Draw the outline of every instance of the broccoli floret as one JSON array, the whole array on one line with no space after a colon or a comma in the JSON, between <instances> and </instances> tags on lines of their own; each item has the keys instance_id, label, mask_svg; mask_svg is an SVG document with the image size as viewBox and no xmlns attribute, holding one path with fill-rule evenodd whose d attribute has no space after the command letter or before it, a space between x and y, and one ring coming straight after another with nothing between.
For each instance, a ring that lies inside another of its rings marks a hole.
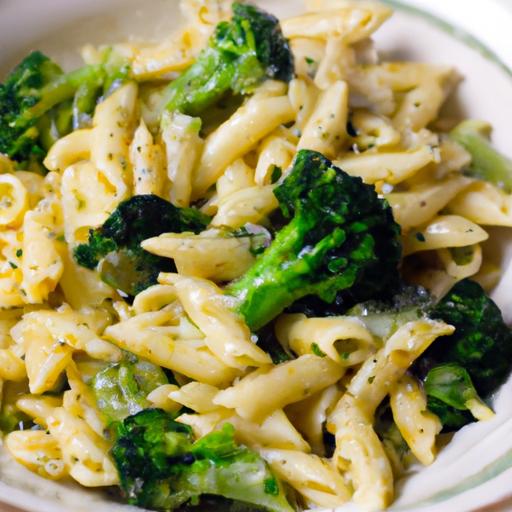
<instances>
[{"instance_id":1,"label":"broccoli floret","mask_svg":"<svg viewBox=\"0 0 512 512\"><path fill-rule=\"evenodd\" d=\"M0 151L30 170L42 170L41 163L47 151L55 141L73 129L81 127L88 123L103 86L127 78L126 63L119 57L115 58L109 53L102 64L85 66L69 73L64 74L60 67L45 55L37 51L31 53L17 66L0 86Z\"/></svg>"},{"instance_id":2,"label":"broccoli floret","mask_svg":"<svg viewBox=\"0 0 512 512\"><path fill-rule=\"evenodd\" d=\"M248 94L266 78L290 81L293 75L293 58L287 42L283 36L277 18L252 5L233 3L233 17L230 22L225 21L218 24L207 48L203 50L193 65L168 86L164 93L166 108L171 111L179 111L186 114L196 116L220 100L229 91L238 94Z\"/></svg>"},{"instance_id":3,"label":"broccoli floret","mask_svg":"<svg viewBox=\"0 0 512 512\"><path fill-rule=\"evenodd\" d=\"M110 366L97 373L90 384L95 396L97 405L109 424L115 421L119 421L144 409L150 407L150 403L147 399L147 395L156 388L169 382L161 368L146 361L138 361L132 362L124 361Z\"/></svg>"},{"instance_id":4,"label":"broccoli floret","mask_svg":"<svg viewBox=\"0 0 512 512\"><path fill-rule=\"evenodd\" d=\"M373 294L391 285L398 275L397 268L401 253L400 228L394 221L391 209L385 200L379 199L373 186L365 185L360 178L351 176L336 167L319 153L302 149L297 155L291 172L274 191L284 216L292 219L276 235L274 240L245 275L228 287L227 291L238 299L236 307L252 330L257 330L274 318L295 301L306 296L315 295L327 303L349 301L360 292Z\"/></svg>"},{"instance_id":5,"label":"broccoli floret","mask_svg":"<svg viewBox=\"0 0 512 512\"><path fill-rule=\"evenodd\" d=\"M88 243L78 245L74 250L74 256L78 264L90 269L98 268L102 278L106 283L130 296L135 296L141 291L156 283L159 272L170 272L175 270L172 260L151 254L141 248L140 243L144 240L168 232L192 232L197 233L203 230L211 219L194 208L178 208L167 201L155 195L148 194L135 196L119 204L102 226L89 232Z\"/></svg>"},{"instance_id":6,"label":"broccoli floret","mask_svg":"<svg viewBox=\"0 0 512 512\"><path fill-rule=\"evenodd\" d=\"M512 332L505 324L498 306L488 297L478 283L467 279L456 284L438 304L434 305L425 289L408 288L394 300L395 304L372 302L361 304L347 312L352 316L358 316L375 335L387 340L402 324L421 318L428 318L441 320L455 327L455 333L437 339L416 361L411 371L424 382L428 403L428 408L440 417L445 431L455 430L474 420L470 411L477 414L484 406L479 397L486 398L502 384L512 369Z\"/></svg>"},{"instance_id":7,"label":"broccoli floret","mask_svg":"<svg viewBox=\"0 0 512 512\"><path fill-rule=\"evenodd\" d=\"M429 408L440 416L446 431L457 429L473 421L473 415L466 412L468 399L479 400L479 396L486 398L504 382L512 368L512 332L505 324L498 306L487 296L481 286L476 282L466 279L456 284L450 291L429 313L430 318L442 320L456 328L452 335L439 338L427 350L416 363L414 372L431 384L426 386ZM439 386L434 387L432 383L439 384L441 377L451 381L450 394ZM456 403L454 399L455 394L459 395ZM460 404L467 404L463 409ZM452 365L447 369L446 364Z\"/></svg>"},{"instance_id":8,"label":"broccoli floret","mask_svg":"<svg viewBox=\"0 0 512 512\"><path fill-rule=\"evenodd\" d=\"M482 121L474 120L466 120L461 123L450 132L450 136L467 150L471 154L472 160L470 165L466 171L468 175L487 181L503 189L508 193L512 193L512 161L504 155L498 152L491 144L489 139L490 125Z\"/></svg>"},{"instance_id":9,"label":"broccoli floret","mask_svg":"<svg viewBox=\"0 0 512 512\"><path fill-rule=\"evenodd\" d=\"M226 424L221 430L213 432L194 442L190 427L175 421L175 416L158 409L147 409L126 419L117 426L117 438L111 452L119 472L121 489L131 504L158 510L169 511L188 503L196 505L202 495L214 495L259 506L265 510L280 512L291 512L292 510L285 497L283 489L259 455L245 447L235 443L233 426Z\"/></svg>"},{"instance_id":10,"label":"broccoli floret","mask_svg":"<svg viewBox=\"0 0 512 512\"><path fill-rule=\"evenodd\" d=\"M468 372L463 368L456 364L449 363L436 366L429 371L424 381L424 388L428 398L428 408L438 416L445 430L456 430L473 421L473 410L478 416L478 411L487 407L479 397Z\"/></svg>"},{"instance_id":11,"label":"broccoli floret","mask_svg":"<svg viewBox=\"0 0 512 512\"><path fill-rule=\"evenodd\" d=\"M458 282L428 315L432 318L442 320L456 328L452 335L440 338L426 351L422 359L422 368L424 372L438 364L448 362L457 364L467 370L480 396L487 396L501 385L509 374L512 364L512 333L504 322L500 309L486 294L480 285L473 281L468 279Z\"/></svg>"},{"instance_id":12,"label":"broccoli floret","mask_svg":"<svg viewBox=\"0 0 512 512\"><path fill-rule=\"evenodd\" d=\"M87 244L81 244L76 247L74 251L74 255L77 262L82 266L91 269L91 270L96 268L101 258L110 252L115 251L118 247L115 241L112 239L102 235L101 228L94 230L90 230Z\"/></svg>"},{"instance_id":13,"label":"broccoli floret","mask_svg":"<svg viewBox=\"0 0 512 512\"><path fill-rule=\"evenodd\" d=\"M72 99L78 87L83 83L97 80L101 67L88 66L68 74L64 74L58 65L40 52L33 52L26 57L12 72L0 87L0 152L19 162L29 166L39 163L44 156L49 141L66 133L70 123L59 123L66 128L63 133L58 131L55 119L60 114L54 111L56 106ZM65 104L64 109L69 111L69 104ZM52 127L57 133L50 135ZM41 131L45 134L41 142Z\"/></svg>"}]
</instances>

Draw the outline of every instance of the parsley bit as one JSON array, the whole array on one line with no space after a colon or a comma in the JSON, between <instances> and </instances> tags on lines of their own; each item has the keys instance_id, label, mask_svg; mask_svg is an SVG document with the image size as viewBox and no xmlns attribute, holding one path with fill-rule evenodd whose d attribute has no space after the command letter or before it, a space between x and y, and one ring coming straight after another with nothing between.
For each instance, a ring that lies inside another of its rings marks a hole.
<instances>
[{"instance_id":1,"label":"parsley bit","mask_svg":"<svg viewBox=\"0 0 512 512\"><path fill-rule=\"evenodd\" d=\"M317 343L312 343L311 345L311 349L313 353L319 357L326 357L326 355L320 348Z\"/></svg>"}]
</instances>

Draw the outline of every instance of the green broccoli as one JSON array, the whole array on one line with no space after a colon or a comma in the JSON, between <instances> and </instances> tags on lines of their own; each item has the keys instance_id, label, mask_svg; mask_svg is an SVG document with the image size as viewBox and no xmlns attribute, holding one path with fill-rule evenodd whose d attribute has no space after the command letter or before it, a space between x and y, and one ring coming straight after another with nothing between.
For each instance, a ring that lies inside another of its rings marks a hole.
<instances>
[{"instance_id":1,"label":"green broccoli","mask_svg":"<svg viewBox=\"0 0 512 512\"><path fill-rule=\"evenodd\" d=\"M265 510L279 512L292 512L291 508L286 499L283 489L259 455L245 447L235 444L233 427L227 423L220 431L215 431L194 442L190 427L175 421L175 416L158 409L147 409L137 414L129 417L117 425L117 432L112 454L119 473L121 488L130 504L162 511L174 510L185 504L197 505L202 495L214 495L259 506Z\"/></svg>"},{"instance_id":2,"label":"green broccoli","mask_svg":"<svg viewBox=\"0 0 512 512\"><path fill-rule=\"evenodd\" d=\"M474 120L466 120L461 123L450 132L450 136L467 150L471 155L472 161L469 167L466 171L468 175L487 181L503 189L508 193L512 193L512 160L503 155L493 148L489 140L490 125L482 121Z\"/></svg>"},{"instance_id":3,"label":"green broccoli","mask_svg":"<svg viewBox=\"0 0 512 512\"><path fill-rule=\"evenodd\" d=\"M105 54L104 63L86 66L65 74L58 65L41 53L37 51L31 53L13 70L0 87L0 151L30 170L42 171L41 163L47 151L56 140L74 129L84 126L90 119L103 86L127 77L127 64L119 57L114 58L111 52Z\"/></svg>"},{"instance_id":4,"label":"green broccoli","mask_svg":"<svg viewBox=\"0 0 512 512\"><path fill-rule=\"evenodd\" d=\"M2 388L2 400L0 408L0 431L6 434L15 430L26 430L34 427L34 421L26 414L19 409L16 405L18 399L29 392L28 386L26 382L4 381Z\"/></svg>"},{"instance_id":5,"label":"green broccoli","mask_svg":"<svg viewBox=\"0 0 512 512\"><path fill-rule=\"evenodd\" d=\"M485 407L479 397L486 398L502 384L512 369L512 332L505 324L498 306L488 297L478 283L467 279L456 284L438 304L434 305L424 289L407 288L395 300L395 304L372 302L363 303L348 311L349 315L358 316L375 335L387 339L404 323L421 318L428 318L441 320L455 327L455 333L437 339L414 364L412 370L424 383L428 401L428 408L440 417L445 431L455 430L474 420L472 412Z\"/></svg>"},{"instance_id":6,"label":"green broccoli","mask_svg":"<svg viewBox=\"0 0 512 512\"><path fill-rule=\"evenodd\" d=\"M467 279L456 284L450 291L429 313L430 318L442 320L456 328L452 335L440 338L424 353L415 366L416 373L430 383L426 388L428 398L429 408L447 422L443 423L445 430L456 429L473 420L471 415L460 407L463 402L467 406L467 397L477 400L479 396L486 398L504 382L512 369L512 332L505 324L498 306L487 296L479 284ZM432 383L439 384L441 377L451 381L450 395L446 392L446 388L436 390ZM447 375L446 363L458 366L462 369L456 371L454 366L450 366L452 375ZM454 406L454 394L459 393L458 403L459 407ZM467 378L461 371L467 371Z\"/></svg>"},{"instance_id":7,"label":"green broccoli","mask_svg":"<svg viewBox=\"0 0 512 512\"><path fill-rule=\"evenodd\" d=\"M21 411L13 404L3 404L0 410L0 431L6 434L16 430L24 430L31 429L34 425L32 419L27 415Z\"/></svg>"},{"instance_id":8,"label":"green broccoli","mask_svg":"<svg viewBox=\"0 0 512 512\"><path fill-rule=\"evenodd\" d=\"M82 83L97 81L101 67L88 66L68 74L64 74L58 65L40 52L32 52L15 68L0 87L0 152L21 163L37 165L42 159L51 141L69 131L69 123L60 123L60 132L55 120L60 114L54 110L56 106L64 103L64 110L70 111L68 100L72 100L75 93ZM52 126L56 133L51 135ZM41 131L44 134L41 141Z\"/></svg>"},{"instance_id":9,"label":"green broccoli","mask_svg":"<svg viewBox=\"0 0 512 512\"><path fill-rule=\"evenodd\" d=\"M130 362L126 361L109 366L96 374L90 384L96 399L97 406L109 423L122 420L126 417L151 406L146 396L156 388L169 382L160 367L146 361L140 361Z\"/></svg>"},{"instance_id":10,"label":"green broccoli","mask_svg":"<svg viewBox=\"0 0 512 512\"><path fill-rule=\"evenodd\" d=\"M455 327L455 331L451 336L438 339L424 354L422 369L442 363L449 362L458 364L467 370L479 394L487 396L501 385L509 374L512 363L512 332L504 322L500 309L486 294L480 285L473 281L466 279L456 284L450 291L433 309L429 314L430 318L442 320Z\"/></svg>"},{"instance_id":11,"label":"green broccoli","mask_svg":"<svg viewBox=\"0 0 512 512\"><path fill-rule=\"evenodd\" d=\"M156 283L159 272L168 272L176 270L172 260L151 254L141 248L140 244L143 240L168 232L178 233L188 231L197 233L203 230L209 222L209 218L194 208L178 208L156 195L138 195L120 203L101 227L90 231L88 242L77 246L74 250L74 257L80 265L90 269L98 268L102 278L106 283L130 296L134 296L141 291Z\"/></svg>"},{"instance_id":12,"label":"green broccoli","mask_svg":"<svg viewBox=\"0 0 512 512\"><path fill-rule=\"evenodd\" d=\"M274 191L284 216L292 220L278 231L273 242L257 259L253 266L238 280L228 286L227 291L238 299L236 308L253 331L261 328L294 302L305 296L316 295L326 303L352 301L358 295L375 294L393 284L398 275L397 268L401 256L400 229L393 219L392 211L386 201L378 198L373 186L365 185L360 178L350 176L336 167L319 153L302 149L297 155L291 172Z\"/></svg>"},{"instance_id":13,"label":"green broccoli","mask_svg":"<svg viewBox=\"0 0 512 512\"><path fill-rule=\"evenodd\" d=\"M163 94L166 109L170 111L179 111L186 114L196 116L222 99L224 95L230 91L236 94L248 94L267 77L289 82L293 75L293 58L287 42L283 36L277 19L271 15L252 5L237 3L233 3L233 19L229 22L223 21L218 24L207 48L203 50L194 64L167 87Z\"/></svg>"},{"instance_id":14,"label":"green broccoli","mask_svg":"<svg viewBox=\"0 0 512 512\"><path fill-rule=\"evenodd\" d=\"M424 381L424 387L428 400L428 408L438 416L445 430L456 430L468 423L473 421L474 411L484 410L491 412L479 397L467 370L456 364L449 363L436 366L429 371Z\"/></svg>"}]
</instances>

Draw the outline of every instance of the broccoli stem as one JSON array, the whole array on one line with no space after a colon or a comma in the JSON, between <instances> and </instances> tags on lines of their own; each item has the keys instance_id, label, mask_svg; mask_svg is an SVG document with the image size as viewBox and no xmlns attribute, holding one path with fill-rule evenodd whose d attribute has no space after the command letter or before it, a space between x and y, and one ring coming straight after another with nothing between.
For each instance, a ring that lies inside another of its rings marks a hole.
<instances>
[{"instance_id":1,"label":"broccoli stem","mask_svg":"<svg viewBox=\"0 0 512 512\"><path fill-rule=\"evenodd\" d=\"M467 171L467 174L489 182L503 189L508 193L512 193L512 160L497 151L491 144L489 140L490 125L482 121L474 120L468 120L461 123L451 131L450 136L467 150L471 154L472 160L471 164Z\"/></svg>"},{"instance_id":2,"label":"broccoli stem","mask_svg":"<svg viewBox=\"0 0 512 512\"><path fill-rule=\"evenodd\" d=\"M32 107L24 112L22 116L16 121L15 126L22 126L33 119L37 119L49 110L56 105L73 97L76 91L84 82L97 81L102 75L102 70L101 66L94 65L92 66L86 66L69 73L61 76L41 89L40 94L40 101Z\"/></svg>"},{"instance_id":3,"label":"broccoli stem","mask_svg":"<svg viewBox=\"0 0 512 512\"><path fill-rule=\"evenodd\" d=\"M277 234L273 242L257 259L253 266L238 280L228 286L226 291L237 299L234 306L252 330L258 330L299 299L309 296L315 296L325 303L344 303L369 292L376 294L395 285L389 277L396 275L390 270L397 267L400 257L399 227L394 221L389 205L377 196L374 187L364 184L361 179L348 175L319 153L302 149L296 156L291 172L274 191L284 216L292 219Z\"/></svg>"},{"instance_id":4,"label":"broccoli stem","mask_svg":"<svg viewBox=\"0 0 512 512\"><path fill-rule=\"evenodd\" d=\"M239 299L236 309L244 317L246 322L252 330L257 330L281 313L292 302L315 291L304 285L304 276L315 272L314 262L325 257L328 252L342 244L346 238L345 232L341 229L337 228L313 247L302 248L305 232L314 228L314 222L305 223L303 217L295 217L289 224L279 231L274 241L265 253L265 257L258 260L241 279L229 285L226 291ZM342 270L346 289L353 284L357 276L357 266L350 266ZM294 259L291 255L297 255Z\"/></svg>"},{"instance_id":5,"label":"broccoli stem","mask_svg":"<svg viewBox=\"0 0 512 512\"><path fill-rule=\"evenodd\" d=\"M163 93L162 103L168 111L177 111L195 117L220 100L230 91L236 94L249 94L266 78L290 81L293 74L293 58L286 40L283 36L277 18L252 5L234 2L232 6L233 16L231 20L218 23L207 47L200 54L195 63L168 86Z\"/></svg>"},{"instance_id":6,"label":"broccoli stem","mask_svg":"<svg viewBox=\"0 0 512 512\"><path fill-rule=\"evenodd\" d=\"M102 85L99 75L96 80L93 79L82 83L77 89L73 100L72 111L72 124L73 130L85 127L90 124L91 119L91 115L94 111L99 94L101 93Z\"/></svg>"},{"instance_id":7,"label":"broccoli stem","mask_svg":"<svg viewBox=\"0 0 512 512\"><path fill-rule=\"evenodd\" d=\"M48 151L57 140L71 131L72 104L69 99L51 110L40 118L36 125L39 133L39 138L42 148Z\"/></svg>"},{"instance_id":8,"label":"broccoli stem","mask_svg":"<svg viewBox=\"0 0 512 512\"><path fill-rule=\"evenodd\" d=\"M222 65L219 54L215 50L207 49L191 67L176 79L166 91L165 108L169 111L178 110L192 116L196 116L215 103L230 89L234 71L232 66Z\"/></svg>"},{"instance_id":9,"label":"broccoli stem","mask_svg":"<svg viewBox=\"0 0 512 512\"><path fill-rule=\"evenodd\" d=\"M56 141L59 137L59 133L55 129L53 120L50 116L46 115L40 118L37 124L37 130L42 148L47 152Z\"/></svg>"}]
</instances>

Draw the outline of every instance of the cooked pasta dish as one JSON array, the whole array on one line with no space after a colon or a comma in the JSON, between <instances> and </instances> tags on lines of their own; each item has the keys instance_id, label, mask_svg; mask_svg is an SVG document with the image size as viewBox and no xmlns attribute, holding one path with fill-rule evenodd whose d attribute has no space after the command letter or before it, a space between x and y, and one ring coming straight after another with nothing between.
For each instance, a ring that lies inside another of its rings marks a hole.
<instances>
[{"instance_id":1,"label":"cooked pasta dish","mask_svg":"<svg viewBox=\"0 0 512 512\"><path fill-rule=\"evenodd\" d=\"M442 107L461 79L455 68L428 63L381 60L370 36L393 14L387 5L367 0L306 0L302 15L280 20L255 5L224 0L181 0L184 26L159 43L126 43L82 49L83 66L67 73L40 51L31 52L0 84L0 422L4 446L15 461L44 478L108 489L111 498L153 510L235 510L283 512L338 507L352 500L368 511L384 509L394 501L394 484L410 466L432 464L438 451L440 436L493 417L491 396L507 378L512 366L512 336L489 292L500 278L501 269L487 254L488 226L512 227L512 162L492 147L488 122L449 118Z\"/></svg>"}]
</instances>

